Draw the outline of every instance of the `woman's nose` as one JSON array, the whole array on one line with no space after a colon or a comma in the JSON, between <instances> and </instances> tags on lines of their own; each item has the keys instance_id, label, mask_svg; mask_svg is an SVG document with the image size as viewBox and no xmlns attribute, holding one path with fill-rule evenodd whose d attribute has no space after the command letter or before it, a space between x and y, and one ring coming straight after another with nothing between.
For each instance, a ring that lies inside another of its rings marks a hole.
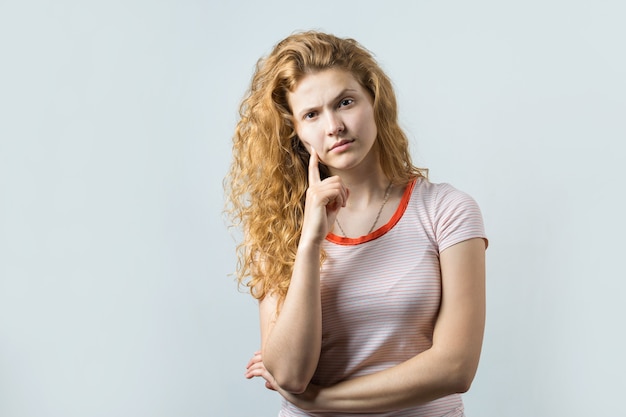
<instances>
[{"instance_id":1,"label":"woman's nose","mask_svg":"<svg viewBox=\"0 0 626 417\"><path fill-rule=\"evenodd\" d=\"M341 120L337 115L330 113L329 112L327 119L327 130L329 135L332 136L336 136L340 134L340 133L344 131L344 126Z\"/></svg>"}]
</instances>

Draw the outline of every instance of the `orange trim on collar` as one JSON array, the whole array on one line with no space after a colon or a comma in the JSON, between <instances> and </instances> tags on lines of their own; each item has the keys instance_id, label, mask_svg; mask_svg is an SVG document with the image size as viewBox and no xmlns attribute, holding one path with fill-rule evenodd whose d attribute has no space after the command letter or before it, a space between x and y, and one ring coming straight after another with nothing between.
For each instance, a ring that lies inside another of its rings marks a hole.
<instances>
[{"instance_id":1,"label":"orange trim on collar","mask_svg":"<svg viewBox=\"0 0 626 417\"><path fill-rule=\"evenodd\" d=\"M344 237L331 233L326 236L326 240L333 243L341 245L357 245L374 240L384 235L396 225L406 210L413 190L416 183L419 178L416 178L407 185L405 189L401 200L395 212L391 218L386 224L375 230L371 233L357 238L352 238Z\"/></svg>"}]
</instances>

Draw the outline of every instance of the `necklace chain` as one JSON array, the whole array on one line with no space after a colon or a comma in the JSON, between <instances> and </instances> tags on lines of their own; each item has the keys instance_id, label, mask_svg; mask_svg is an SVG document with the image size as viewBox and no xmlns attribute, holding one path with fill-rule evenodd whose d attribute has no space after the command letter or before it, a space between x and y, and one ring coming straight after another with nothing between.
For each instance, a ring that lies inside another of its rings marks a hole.
<instances>
[{"instance_id":1,"label":"necklace chain","mask_svg":"<svg viewBox=\"0 0 626 417\"><path fill-rule=\"evenodd\" d=\"M377 214L371 227L367 234L368 235L373 231L379 219L383 209L389 198L391 189L392 187L392 183L391 180L386 190L382 205L379 209ZM338 218L336 218L336 222L344 237L347 237L347 235L343 229L340 223Z\"/></svg>"}]
</instances>

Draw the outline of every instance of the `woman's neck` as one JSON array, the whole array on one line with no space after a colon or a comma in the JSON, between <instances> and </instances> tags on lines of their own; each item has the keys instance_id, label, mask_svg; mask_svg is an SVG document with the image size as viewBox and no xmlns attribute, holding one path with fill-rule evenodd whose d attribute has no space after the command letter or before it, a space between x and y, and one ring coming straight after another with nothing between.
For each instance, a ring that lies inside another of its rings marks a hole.
<instances>
[{"instance_id":1,"label":"woman's neck","mask_svg":"<svg viewBox=\"0 0 626 417\"><path fill-rule=\"evenodd\" d=\"M369 206L373 203L378 203L388 190L391 181L385 176L381 169L358 175L352 175L347 173L337 172L336 175L340 176L349 191L349 197L346 203L347 207L354 210L358 210L363 209Z\"/></svg>"}]
</instances>

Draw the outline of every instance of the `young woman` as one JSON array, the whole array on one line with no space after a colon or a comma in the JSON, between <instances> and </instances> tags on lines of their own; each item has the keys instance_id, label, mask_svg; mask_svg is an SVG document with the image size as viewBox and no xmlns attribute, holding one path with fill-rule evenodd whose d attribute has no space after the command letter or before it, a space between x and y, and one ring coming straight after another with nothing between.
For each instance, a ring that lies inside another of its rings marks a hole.
<instances>
[{"instance_id":1,"label":"young woman","mask_svg":"<svg viewBox=\"0 0 626 417\"><path fill-rule=\"evenodd\" d=\"M233 159L226 183L231 217L245 236L239 247L238 277L259 301L262 345L247 365L246 378L263 377L267 386L284 396L280 416L346 416L366 413L377 416L464 416L460 394L469 389L479 363L485 316L485 250L487 244L480 209L471 197L447 184L433 184L411 161L407 137L398 125L396 101L391 82L367 50L354 41L319 32L304 32L287 37L258 63L249 91L242 104L234 138Z\"/></svg>"}]
</instances>

